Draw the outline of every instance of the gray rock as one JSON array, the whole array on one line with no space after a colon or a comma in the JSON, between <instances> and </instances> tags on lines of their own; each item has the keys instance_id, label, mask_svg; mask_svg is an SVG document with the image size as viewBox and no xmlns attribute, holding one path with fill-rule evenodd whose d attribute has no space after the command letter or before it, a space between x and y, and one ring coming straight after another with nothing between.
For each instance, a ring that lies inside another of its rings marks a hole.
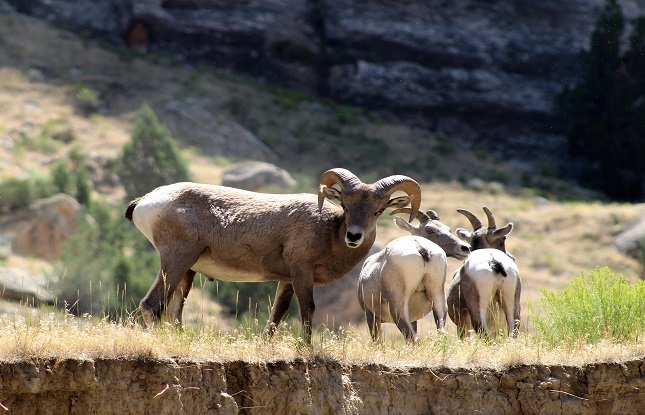
<instances>
[{"instance_id":1,"label":"gray rock","mask_svg":"<svg viewBox=\"0 0 645 415\"><path fill-rule=\"evenodd\" d=\"M11 249L13 253L23 256L32 256L47 259L57 259L61 252L63 242L73 234L81 220L91 221L90 217L86 215L82 216L82 211L78 202L71 196L64 194L58 194L46 199L35 200L30 207L14 214L3 216L0 222L0 239L11 243Z\"/></svg>"},{"instance_id":2,"label":"gray rock","mask_svg":"<svg viewBox=\"0 0 645 415\"><path fill-rule=\"evenodd\" d=\"M255 135L234 121L228 120L210 112L191 99L187 100L167 102L163 109L163 121L171 132L174 138L185 144L196 146L208 154L250 160L257 160L271 162L277 161L277 155Z\"/></svg>"},{"instance_id":3,"label":"gray rock","mask_svg":"<svg viewBox=\"0 0 645 415\"><path fill-rule=\"evenodd\" d=\"M296 181L287 171L269 163L261 162L247 162L234 165L224 170L222 178L222 184L226 186L255 191L270 187L281 190L286 193L295 186Z\"/></svg>"},{"instance_id":4,"label":"gray rock","mask_svg":"<svg viewBox=\"0 0 645 415\"><path fill-rule=\"evenodd\" d=\"M42 275L30 275L25 271L21 269L15 268L0 267L0 299L11 301L19 301L29 305L33 305L40 302L51 303L55 300L55 296L48 286L49 284L48 278Z\"/></svg>"},{"instance_id":5,"label":"gray rock","mask_svg":"<svg viewBox=\"0 0 645 415\"><path fill-rule=\"evenodd\" d=\"M616 236L614 243L618 250L639 260L644 261L645 259L645 217L633 224Z\"/></svg>"}]
</instances>

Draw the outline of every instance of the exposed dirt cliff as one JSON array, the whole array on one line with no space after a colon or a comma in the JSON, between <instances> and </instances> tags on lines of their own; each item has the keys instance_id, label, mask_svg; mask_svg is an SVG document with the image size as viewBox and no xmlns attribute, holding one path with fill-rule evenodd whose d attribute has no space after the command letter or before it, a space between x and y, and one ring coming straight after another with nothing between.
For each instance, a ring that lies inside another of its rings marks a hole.
<instances>
[{"instance_id":1,"label":"exposed dirt cliff","mask_svg":"<svg viewBox=\"0 0 645 415\"><path fill-rule=\"evenodd\" d=\"M645 394L639 392L645 387L644 359L616 363L592 364L581 367L559 366L519 366L503 370L485 369L473 371L436 368L395 368L373 365L342 365L334 361L306 360L249 363L244 361L223 362L118 360L51 360L6 362L0 365L0 407L11 414L97 414L312 414L442 414L465 413L526 414L641 414L645 405Z\"/></svg>"}]
</instances>

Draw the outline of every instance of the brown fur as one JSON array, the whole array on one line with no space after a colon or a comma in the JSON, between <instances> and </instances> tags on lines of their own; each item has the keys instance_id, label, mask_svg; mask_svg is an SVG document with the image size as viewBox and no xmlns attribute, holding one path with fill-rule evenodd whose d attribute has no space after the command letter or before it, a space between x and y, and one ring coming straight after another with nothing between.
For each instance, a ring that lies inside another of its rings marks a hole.
<instances>
[{"instance_id":1,"label":"brown fur","mask_svg":"<svg viewBox=\"0 0 645 415\"><path fill-rule=\"evenodd\" d=\"M148 237L160 255L161 268L154 283L140 305L146 323L151 324L162 314L169 299L177 301L169 311L169 319L178 324L181 320L181 308L191 286L184 281L197 271L209 277L233 281L279 281L276 297L266 332L271 335L286 312L293 293L298 299L305 336L310 340L312 319L314 311L313 286L327 284L343 276L367 255L376 237L376 219L388 207L401 207L412 201L417 210L421 191L416 181L404 176L391 176L374 184L364 184L345 169L331 169L323 178L320 192L328 199L337 199L345 209L326 203L319 207L319 199L313 194L264 194L220 186L188 183L162 187L130 203L126 211L126 218L131 218L140 230L150 229ZM410 196L389 198L397 190L402 190L403 185ZM363 242L353 249L347 245L356 239ZM173 295L178 286L183 288L182 295ZM339 183L341 191L330 187Z\"/></svg>"}]
</instances>

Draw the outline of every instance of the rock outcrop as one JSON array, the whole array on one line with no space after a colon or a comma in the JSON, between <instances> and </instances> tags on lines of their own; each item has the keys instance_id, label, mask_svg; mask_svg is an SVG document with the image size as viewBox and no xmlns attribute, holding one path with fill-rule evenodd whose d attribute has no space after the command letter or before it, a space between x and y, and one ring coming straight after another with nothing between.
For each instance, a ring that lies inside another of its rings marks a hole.
<instances>
[{"instance_id":1,"label":"rock outcrop","mask_svg":"<svg viewBox=\"0 0 645 415\"><path fill-rule=\"evenodd\" d=\"M642 262L645 261L645 216L636 222L632 224L627 228L618 234L614 240L614 244L618 250Z\"/></svg>"},{"instance_id":2,"label":"rock outcrop","mask_svg":"<svg viewBox=\"0 0 645 415\"><path fill-rule=\"evenodd\" d=\"M253 161L234 164L223 171L222 178L222 185L232 187L253 191L260 191L268 189L278 190L284 193L289 193L292 188L296 185L296 181L287 171L276 166L270 163Z\"/></svg>"},{"instance_id":3,"label":"rock outcrop","mask_svg":"<svg viewBox=\"0 0 645 415\"><path fill-rule=\"evenodd\" d=\"M24 256L33 256L45 259L57 259L60 255L63 242L73 234L77 227L82 214L80 204L71 196L64 194L58 194L49 198L35 201L26 211L4 218L0 224L0 233L8 232L13 234L12 249L14 253Z\"/></svg>"},{"instance_id":4,"label":"rock outcrop","mask_svg":"<svg viewBox=\"0 0 645 415\"><path fill-rule=\"evenodd\" d=\"M554 98L564 85L579 77L578 51L588 46L590 34L605 0L542 0L447 1L283 0L218 1L214 0L100 0L89 2L82 0L6 0L21 12L44 18L85 34L103 38L141 50L167 54L184 61L201 62L238 72L246 73L271 82L331 97L341 102L358 105L395 115L408 122L435 131L442 131L457 140L530 163L537 159L553 163L564 170L568 167L563 125L554 106ZM638 0L619 0L627 19L645 14L645 3Z\"/></svg>"},{"instance_id":5,"label":"rock outcrop","mask_svg":"<svg viewBox=\"0 0 645 415\"><path fill-rule=\"evenodd\" d=\"M45 303L54 303L56 297L49 287L49 278L43 275L31 275L22 269L14 268L0 267L0 300L19 302L26 305L39 305Z\"/></svg>"},{"instance_id":6,"label":"rock outcrop","mask_svg":"<svg viewBox=\"0 0 645 415\"><path fill-rule=\"evenodd\" d=\"M214 155L225 155L232 158L258 160L269 162L275 162L279 159L276 154L251 132L232 120L227 120L207 110L194 100L175 100L167 102L163 108L164 121L174 137L178 138L184 144L197 146L207 154Z\"/></svg>"},{"instance_id":7,"label":"rock outcrop","mask_svg":"<svg viewBox=\"0 0 645 415\"><path fill-rule=\"evenodd\" d=\"M78 360L44 359L0 363L0 407L12 414L94 414L98 415L193 414L296 414L311 415L367 414L443 414L466 413L506 414L631 415L641 414L645 403L645 394L638 392L645 388L641 359L615 363L591 364L580 367L566 366L519 366L506 369L453 370L444 368L395 368L378 365L343 364L319 359L263 362L227 361L198 362L194 361L114 360Z\"/></svg>"}]
</instances>

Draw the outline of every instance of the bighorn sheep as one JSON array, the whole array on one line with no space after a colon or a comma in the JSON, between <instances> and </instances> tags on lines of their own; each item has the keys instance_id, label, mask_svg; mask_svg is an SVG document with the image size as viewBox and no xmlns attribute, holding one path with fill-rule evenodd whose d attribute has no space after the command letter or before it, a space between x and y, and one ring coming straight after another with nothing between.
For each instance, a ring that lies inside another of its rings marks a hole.
<instances>
[{"instance_id":1,"label":"bighorn sheep","mask_svg":"<svg viewBox=\"0 0 645 415\"><path fill-rule=\"evenodd\" d=\"M156 248L161 260L160 270L152 286L139 305L144 319L149 326L164 315L170 321L180 325L183 306L196 273L200 272L212 280L216 278L228 281L278 281L276 296L265 331L270 337L287 311L293 294L297 297L305 338L311 340L311 323L314 313L313 286L327 284L343 276L367 255L375 239L377 219L386 208L411 205L411 218L415 216L420 204L421 190L417 182L407 176L395 175L384 178L372 184L363 183L350 171L338 167L323 173L317 196L312 194L264 194L221 186L191 183L178 183L160 187L130 203L125 214ZM390 198L395 191L404 191L407 195ZM341 205L324 204L325 199Z\"/></svg>"},{"instance_id":2,"label":"bighorn sheep","mask_svg":"<svg viewBox=\"0 0 645 415\"><path fill-rule=\"evenodd\" d=\"M418 340L417 321L426 315L432 310L437 328L441 332L445 332L446 307L445 283L447 267L446 255L463 260L469 253L468 245L452 235L449 227L442 223L434 211L430 210L425 213L418 211L415 215L421 225L415 226L398 217L395 218L396 226L413 234L395 239L387 244L383 250L368 257L363 264L358 283L358 301L365 313L372 340L377 341L381 335L381 326L382 322L395 323L408 342ZM393 210L390 214L412 212L407 208Z\"/></svg>"},{"instance_id":3,"label":"bighorn sheep","mask_svg":"<svg viewBox=\"0 0 645 415\"><path fill-rule=\"evenodd\" d=\"M493 215L487 207L482 207L488 219L488 228L484 228L481 221L465 208L457 211L468 218L473 228L472 233L462 228L456 230L457 235L463 240L469 242L472 251L464 263L455 273L448 289L447 299L449 316L457 326L458 336L462 339L470 326L477 332L490 337L488 307L493 304L500 306L505 315L509 335L514 336L519 331L521 280L515 259L506 249L506 237L511 231L514 224L510 223L498 230Z\"/></svg>"}]
</instances>

